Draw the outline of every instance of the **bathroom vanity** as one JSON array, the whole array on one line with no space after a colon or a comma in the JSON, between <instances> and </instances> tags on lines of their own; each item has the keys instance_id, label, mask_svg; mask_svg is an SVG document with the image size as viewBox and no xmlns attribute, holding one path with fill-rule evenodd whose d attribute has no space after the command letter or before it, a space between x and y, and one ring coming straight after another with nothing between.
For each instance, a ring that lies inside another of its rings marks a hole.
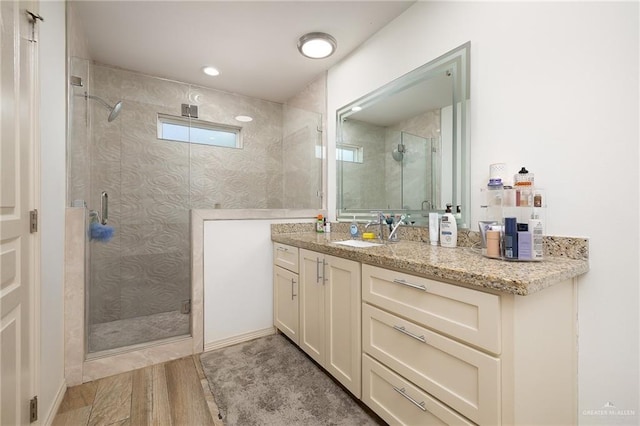
<instances>
[{"instance_id":1,"label":"bathroom vanity","mask_svg":"<svg viewBox=\"0 0 640 426\"><path fill-rule=\"evenodd\" d=\"M549 255L543 262L514 263L485 258L468 248L445 249L417 241L407 241L366 248L347 247L334 242L349 239L345 233L317 234L310 232L292 232L281 226L271 228L274 247L274 323L279 330L289 337L348 389L388 423L395 424L575 424L577 420L576 284L578 276L588 271L588 260Z\"/></svg>"}]
</instances>

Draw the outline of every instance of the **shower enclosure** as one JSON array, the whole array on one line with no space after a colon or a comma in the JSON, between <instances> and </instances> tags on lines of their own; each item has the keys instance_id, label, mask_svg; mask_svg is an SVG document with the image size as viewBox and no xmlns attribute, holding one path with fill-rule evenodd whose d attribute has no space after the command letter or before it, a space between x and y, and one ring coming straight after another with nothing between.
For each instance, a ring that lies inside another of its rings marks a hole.
<instances>
[{"instance_id":1,"label":"shower enclosure","mask_svg":"<svg viewBox=\"0 0 640 426\"><path fill-rule=\"evenodd\" d=\"M67 187L68 206L86 207L87 236L85 274L85 344L88 358L135 349L146 344L167 341L190 335L191 262L190 257L190 209L287 208L321 208L321 155L321 115L285 105L236 95L92 63L85 59L71 57L70 62ZM233 130L241 142L233 146L220 146L217 141L190 142L203 123L215 129ZM162 132L162 116L185 128L187 141L176 140ZM110 240L92 232L91 220L104 222L105 197L108 201L108 219L105 226L114 231ZM234 118L240 115L251 115L253 122L241 123ZM198 119L188 107L198 105ZM185 117L183 103L188 111Z\"/></svg>"}]
</instances>

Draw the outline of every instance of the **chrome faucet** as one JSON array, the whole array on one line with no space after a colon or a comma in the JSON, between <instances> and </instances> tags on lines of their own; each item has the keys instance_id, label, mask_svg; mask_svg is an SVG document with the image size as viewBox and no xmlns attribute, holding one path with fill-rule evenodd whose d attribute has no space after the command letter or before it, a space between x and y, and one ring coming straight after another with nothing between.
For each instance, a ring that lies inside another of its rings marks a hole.
<instances>
[{"instance_id":1,"label":"chrome faucet","mask_svg":"<svg viewBox=\"0 0 640 426\"><path fill-rule=\"evenodd\" d=\"M377 225L379 226L378 235L378 239L383 242L384 228L385 223L386 225L385 219L384 212L380 211L373 211L371 212L374 216L375 214L375 219L368 221L365 225L365 229L366 229L371 225Z\"/></svg>"}]
</instances>

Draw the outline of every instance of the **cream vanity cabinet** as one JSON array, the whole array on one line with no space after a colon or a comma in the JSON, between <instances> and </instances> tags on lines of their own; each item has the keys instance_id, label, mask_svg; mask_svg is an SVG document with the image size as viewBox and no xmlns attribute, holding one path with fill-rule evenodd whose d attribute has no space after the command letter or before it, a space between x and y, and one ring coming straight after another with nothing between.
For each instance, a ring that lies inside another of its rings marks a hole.
<instances>
[{"instance_id":1,"label":"cream vanity cabinet","mask_svg":"<svg viewBox=\"0 0 640 426\"><path fill-rule=\"evenodd\" d=\"M273 270L274 296L274 325L284 334L297 344L299 343L299 284L298 271L299 259L298 248L278 243L274 243L274 266Z\"/></svg>"},{"instance_id":2,"label":"cream vanity cabinet","mask_svg":"<svg viewBox=\"0 0 640 426\"><path fill-rule=\"evenodd\" d=\"M486 292L388 270L369 265L362 265L363 401L390 424L576 424L576 351L574 282L567 281L527 296Z\"/></svg>"},{"instance_id":3,"label":"cream vanity cabinet","mask_svg":"<svg viewBox=\"0 0 640 426\"><path fill-rule=\"evenodd\" d=\"M353 261L311 251L300 248L299 272L300 278L300 315L299 319L300 335L299 346L359 399L361 392L361 286L360 263Z\"/></svg>"}]
</instances>

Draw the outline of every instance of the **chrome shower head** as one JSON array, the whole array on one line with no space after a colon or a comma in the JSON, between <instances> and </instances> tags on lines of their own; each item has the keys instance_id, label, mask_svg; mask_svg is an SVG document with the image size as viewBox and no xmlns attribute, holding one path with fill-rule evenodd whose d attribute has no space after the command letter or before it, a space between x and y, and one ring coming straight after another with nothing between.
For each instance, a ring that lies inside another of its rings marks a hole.
<instances>
[{"instance_id":1,"label":"chrome shower head","mask_svg":"<svg viewBox=\"0 0 640 426\"><path fill-rule=\"evenodd\" d=\"M108 118L108 122L111 122L116 119L120 112L122 108L122 101L118 101L111 110L110 114Z\"/></svg>"},{"instance_id":2,"label":"chrome shower head","mask_svg":"<svg viewBox=\"0 0 640 426\"><path fill-rule=\"evenodd\" d=\"M85 99L92 99L96 100L100 103L110 111L108 118L108 122L111 122L116 119L120 112L122 108L122 101L118 101L113 107L101 98L94 95L90 95L85 92Z\"/></svg>"},{"instance_id":3,"label":"chrome shower head","mask_svg":"<svg viewBox=\"0 0 640 426\"><path fill-rule=\"evenodd\" d=\"M392 151L392 156L395 161L401 162L403 159L405 151L405 146L402 144L398 144L396 148Z\"/></svg>"}]
</instances>

